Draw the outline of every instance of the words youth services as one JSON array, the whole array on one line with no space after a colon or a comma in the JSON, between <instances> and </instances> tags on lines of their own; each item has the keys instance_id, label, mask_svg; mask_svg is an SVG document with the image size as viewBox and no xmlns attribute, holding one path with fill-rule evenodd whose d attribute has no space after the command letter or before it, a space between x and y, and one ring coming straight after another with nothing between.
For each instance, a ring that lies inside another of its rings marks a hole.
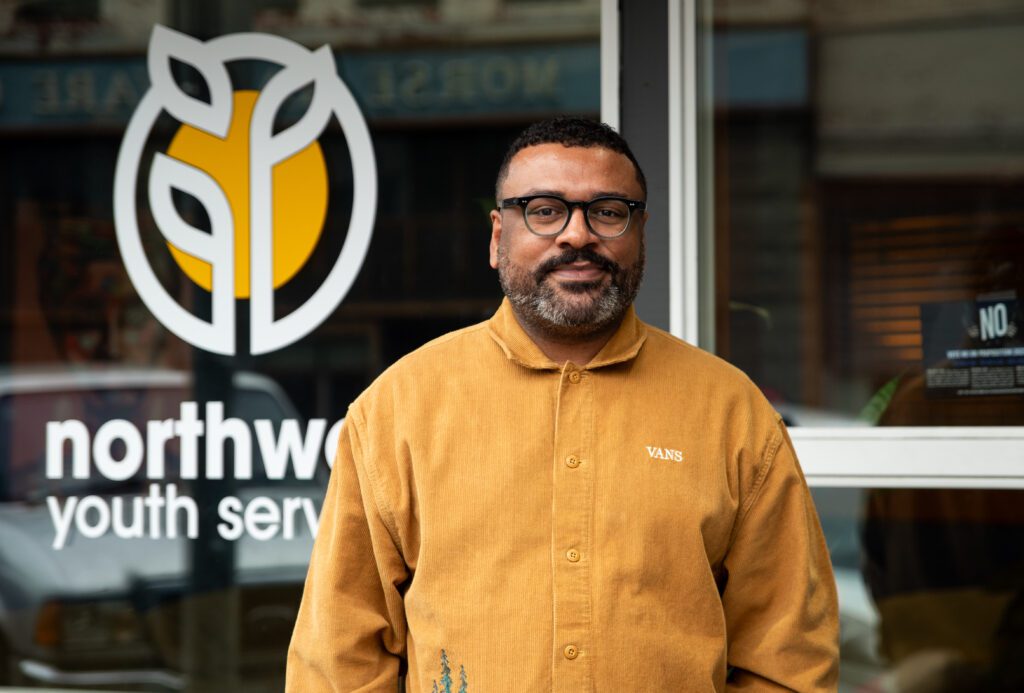
<instances>
[{"instance_id":1,"label":"words youth services","mask_svg":"<svg viewBox=\"0 0 1024 693\"><path fill-rule=\"evenodd\" d=\"M287 479L312 480L321 454L331 466L342 421L338 421L328 431L325 419L311 419L303 435L297 420L278 421L255 420L251 429L243 419L225 418L223 402L208 402L204 419L199 419L197 402L181 402L178 419L148 420L144 433L130 421L119 419L104 422L91 439L88 427L77 419L46 423L46 478L63 479L67 471L66 452L70 452L70 478L88 481L93 473L116 483L137 478L145 465L145 478L154 482L167 479L167 445L175 441L178 448L177 472L174 477L182 480L225 479L225 443L231 441L235 453L230 478L241 480L253 479L253 430L264 472L256 478L276 481ZM73 530L89 540L111 533L121 538L175 538L181 534L193 540L199 533L199 507L192 497L179 494L177 484L149 483L148 494L113 498L95 495L59 497L50 495L45 499L55 531L53 549L65 548ZM257 496L244 500L236 496L225 496L218 501L218 534L231 542L246 535L261 542L279 536L292 540L303 523L311 537L316 535L319 517L316 498L308 496L273 497ZM204 438L205 459L200 477L200 438ZM114 456L115 446L121 448L122 455Z\"/></svg>"}]
</instances>

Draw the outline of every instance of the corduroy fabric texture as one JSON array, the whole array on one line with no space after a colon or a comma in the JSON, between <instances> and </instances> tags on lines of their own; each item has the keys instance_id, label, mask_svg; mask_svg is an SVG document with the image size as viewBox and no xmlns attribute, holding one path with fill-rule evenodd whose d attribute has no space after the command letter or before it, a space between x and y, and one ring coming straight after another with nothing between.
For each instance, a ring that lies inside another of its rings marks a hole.
<instances>
[{"instance_id":1,"label":"corduroy fabric texture","mask_svg":"<svg viewBox=\"0 0 1024 693\"><path fill-rule=\"evenodd\" d=\"M521 329L506 301L490 321L441 337L395 363L351 405L343 430L288 659L287 690L293 693L328 691L395 691L400 671L406 673L408 693L456 693L632 691L835 690L838 670L838 623L835 585L819 522L789 439L779 417L753 384L734 367L638 320L632 310L606 347L586 366L552 363Z\"/></svg>"}]
</instances>

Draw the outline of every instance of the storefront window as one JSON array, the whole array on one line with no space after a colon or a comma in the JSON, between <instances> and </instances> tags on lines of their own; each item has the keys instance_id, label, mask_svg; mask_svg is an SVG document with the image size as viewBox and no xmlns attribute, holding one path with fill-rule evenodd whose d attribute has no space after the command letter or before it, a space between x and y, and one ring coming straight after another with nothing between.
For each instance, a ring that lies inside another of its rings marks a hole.
<instances>
[{"instance_id":1,"label":"storefront window","mask_svg":"<svg viewBox=\"0 0 1024 693\"><path fill-rule=\"evenodd\" d=\"M710 4L713 21L713 172L704 172L715 201L705 216L715 249L715 350L751 374L791 423L802 426L889 425L937 426L1020 425L1024 422L1024 314L1024 209L1019 192L1024 181L1024 123L1014 67L1024 59L1024 28L1018 8L1005 3L916 3L913 8L851 3L738 3Z\"/></svg>"},{"instance_id":2,"label":"storefront window","mask_svg":"<svg viewBox=\"0 0 1024 693\"><path fill-rule=\"evenodd\" d=\"M1024 22L1018 8L1007 3L702 2L703 73L711 76L702 112L711 114L702 133L711 165L701 173L703 237L713 248L714 349L751 375L793 429L799 452L802 441L820 442L830 436L854 450L840 471L809 454L802 461L856 483L883 444L885 459L922 477L892 477L893 488L813 488L813 493L832 556L840 600L841 638L840 691L1007 691L1024 689L1020 643L1024 520L1017 472L989 473L1013 460L1012 442L990 459L978 454L938 464L924 452L942 441L933 427L1024 426L1024 316L1020 304L1024 289L1024 102L1012 82L1024 56ZM873 447L838 427L901 427ZM974 428L986 444L997 434Z\"/></svg>"},{"instance_id":3,"label":"storefront window","mask_svg":"<svg viewBox=\"0 0 1024 693\"><path fill-rule=\"evenodd\" d=\"M278 691L325 486L336 426L349 404L388 364L437 335L489 317L502 295L487 259L494 176L508 142L530 121L557 114L599 115L599 2L319 2L208 2L20 1L0 9L0 256L0 685L101 690ZM351 112L336 104L325 127L279 157L261 197L254 161L268 150L248 146L259 121L267 141L300 126L317 105L317 88L330 89L337 74L368 130L373 160L361 149ZM260 121L260 102L276 78L300 63L322 71L293 77L270 121ZM350 283L336 308L316 296L340 265ZM253 323L278 325L312 305L324 315L296 330L276 327L256 336ZM162 99L136 142L125 135L153 94ZM274 253L269 275L262 273L258 239L268 220ZM132 208L138 248L128 252L119 205ZM156 25L168 27L166 56L153 60ZM274 298L269 315L256 310L266 275ZM368 244L362 258L348 249L366 221ZM127 142L134 148L136 175L124 177ZM228 264L233 272L226 303L217 291ZM165 70L172 86L155 91L152 70ZM152 296L162 296L199 322L188 322ZM269 40L226 41L240 32L258 32ZM361 197L372 169L377 186L371 200ZM314 51L328 45L327 69Z\"/></svg>"},{"instance_id":4,"label":"storefront window","mask_svg":"<svg viewBox=\"0 0 1024 693\"><path fill-rule=\"evenodd\" d=\"M840 691L1015 691L1024 687L1024 670L1021 655L1024 576L1021 535L1024 530L1023 492L958 489L816 489L814 495L833 561L840 601L841 641Z\"/></svg>"}]
</instances>

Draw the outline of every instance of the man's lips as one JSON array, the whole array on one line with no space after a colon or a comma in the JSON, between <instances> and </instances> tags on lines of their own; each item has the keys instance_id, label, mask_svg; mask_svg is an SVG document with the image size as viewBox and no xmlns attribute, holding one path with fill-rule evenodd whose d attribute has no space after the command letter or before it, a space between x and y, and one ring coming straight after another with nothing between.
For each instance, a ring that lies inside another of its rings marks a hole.
<instances>
[{"instance_id":1,"label":"man's lips","mask_svg":"<svg viewBox=\"0 0 1024 693\"><path fill-rule=\"evenodd\" d=\"M559 265L549 273L557 280L564 281L595 281L600 279L607 273L605 269L588 262L579 262L575 263Z\"/></svg>"},{"instance_id":2,"label":"man's lips","mask_svg":"<svg viewBox=\"0 0 1024 693\"><path fill-rule=\"evenodd\" d=\"M591 282L598 281L606 274L614 276L619 270L618 266L611 260L588 248L577 249L569 248L559 255L548 259L537 268L534 273L535 280L539 285L549 275L554 275L556 281L569 282Z\"/></svg>"}]
</instances>

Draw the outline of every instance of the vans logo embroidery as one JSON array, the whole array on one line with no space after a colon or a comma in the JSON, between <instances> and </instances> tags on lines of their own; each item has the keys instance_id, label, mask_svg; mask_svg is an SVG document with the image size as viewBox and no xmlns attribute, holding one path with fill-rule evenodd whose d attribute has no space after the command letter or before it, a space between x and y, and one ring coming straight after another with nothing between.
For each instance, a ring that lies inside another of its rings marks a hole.
<instances>
[{"instance_id":1,"label":"vans logo embroidery","mask_svg":"<svg viewBox=\"0 0 1024 693\"><path fill-rule=\"evenodd\" d=\"M650 458L655 459L659 459L679 462L683 462L685 458L683 452L679 450L652 446L644 446Z\"/></svg>"}]
</instances>

